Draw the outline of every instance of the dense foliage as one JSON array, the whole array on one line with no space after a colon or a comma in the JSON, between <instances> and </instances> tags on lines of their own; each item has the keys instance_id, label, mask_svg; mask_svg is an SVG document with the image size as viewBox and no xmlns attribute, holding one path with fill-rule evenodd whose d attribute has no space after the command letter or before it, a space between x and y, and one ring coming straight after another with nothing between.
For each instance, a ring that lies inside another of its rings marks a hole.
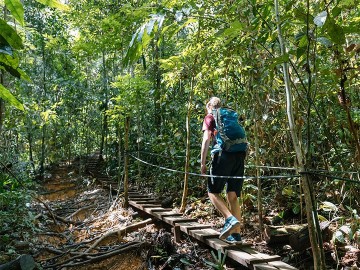
<instances>
[{"instance_id":1,"label":"dense foliage","mask_svg":"<svg viewBox=\"0 0 360 270\"><path fill-rule=\"evenodd\" d=\"M5 211L14 193L26 189L18 183L38 175L42 180L47 166L65 159L69 161L99 151L108 162L109 171L114 177L123 171L123 156L127 154L131 156L131 181L137 185L154 188L158 193L180 199L184 174L187 134L190 139L190 172L199 173L201 129L205 101L215 94L242 114L250 143L246 175L255 176L257 166L262 165L259 171L262 176L285 175L290 171L266 167L296 167L296 156L289 132L282 63L289 62L296 130L305 158L305 169L312 174L316 195L324 213L330 209L320 202L329 202L336 208L331 208L329 219L339 215L340 205L345 211L345 215L353 217L359 207L358 192L360 154L359 27L360 12L357 0L316 1L281 1L281 24L287 52L281 56L273 1L262 0L206 1L137 1L101 0L97 1L69 0L66 6L58 1L39 1L0 0L3 13L0 19L0 157L2 170L0 186L0 211ZM291 209L297 213L301 206L299 185L296 178L269 178L262 184L270 203L276 193L290 201ZM199 197L206 193L202 177L190 176L190 196ZM257 194L253 180L247 180L242 199L253 205ZM124 120L128 115L131 119L130 148L128 153L123 152ZM190 121L190 129L186 131L186 121ZM145 164L134 157L152 165Z\"/></svg>"}]
</instances>

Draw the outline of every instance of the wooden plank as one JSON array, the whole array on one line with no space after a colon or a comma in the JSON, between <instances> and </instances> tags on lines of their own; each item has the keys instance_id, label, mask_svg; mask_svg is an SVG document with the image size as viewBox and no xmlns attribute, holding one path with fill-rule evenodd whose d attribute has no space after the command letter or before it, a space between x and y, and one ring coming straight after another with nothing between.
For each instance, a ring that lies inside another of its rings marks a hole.
<instances>
[{"instance_id":1,"label":"wooden plank","mask_svg":"<svg viewBox=\"0 0 360 270\"><path fill-rule=\"evenodd\" d=\"M280 270L277 267L270 265L266 263L262 263L258 264L254 264L253 267L254 270Z\"/></svg>"},{"instance_id":2,"label":"wooden plank","mask_svg":"<svg viewBox=\"0 0 360 270\"><path fill-rule=\"evenodd\" d=\"M205 240L211 238L218 238L220 234L220 233L213 229L203 229L199 230L190 230L188 234L196 239L201 241L205 243Z\"/></svg>"},{"instance_id":3,"label":"wooden plank","mask_svg":"<svg viewBox=\"0 0 360 270\"><path fill-rule=\"evenodd\" d=\"M171 225L175 225L176 223L183 222L195 221L198 219L191 218L187 218L176 216L166 216L162 218L162 220Z\"/></svg>"},{"instance_id":4,"label":"wooden plank","mask_svg":"<svg viewBox=\"0 0 360 270\"><path fill-rule=\"evenodd\" d=\"M137 202L133 201L129 201L129 205L130 205L139 209L144 210L145 208L149 208L150 206L150 208L161 207L161 205L157 204L138 204Z\"/></svg>"},{"instance_id":5,"label":"wooden plank","mask_svg":"<svg viewBox=\"0 0 360 270\"><path fill-rule=\"evenodd\" d=\"M171 211L173 209L170 209L170 211L155 211L154 210L152 214L156 217L162 220L164 218L162 217L171 216L182 216L184 215L175 211Z\"/></svg>"},{"instance_id":6,"label":"wooden plank","mask_svg":"<svg viewBox=\"0 0 360 270\"><path fill-rule=\"evenodd\" d=\"M239 249L250 254L255 257L262 260L264 262L268 262L281 260L281 256L277 255L270 255L262 253L260 253L257 251L247 246L240 246Z\"/></svg>"},{"instance_id":7,"label":"wooden plank","mask_svg":"<svg viewBox=\"0 0 360 270\"><path fill-rule=\"evenodd\" d=\"M156 198L151 197L147 196L143 196L137 195L138 196L133 195L135 196L129 196L129 199L135 201L141 200L145 201L152 200L156 200Z\"/></svg>"},{"instance_id":8,"label":"wooden plank","mask_svg":"<svg viewBox=\"0 0 360 270\"><path fill-rule=\"evenodd\" d=\"M139 205L143 208L142 209L148 208L161 207L161 205L159 204L141 204Z\"/></svg>"},{"instance_id":9,"label":"wooden plank","mask_svg":"<svg viewBox=\"0 0 360 270\"><path fill-rule=\"evenodd\" d=\"M277 267L277 269L284 270L298 270L298 269L280 260L278 261L269 262L269 266L270 265Z\"/></svg>"},{"instance_id":10,"label":"wooden plank","mask_svg":"<svg viewBox=\"0 0 360 270\"><path fill-rule=\"evenodd\" d=\"M240 249L244 247L248 247L252 246L252 244L244 242L240 242L242 243L233 243L235 244L227 243L230 245L226 248L231 249L229 248L233 249L240 248Z\"/></svg>"},{"instance_id":11,"label":"wooden plank","mask_svg":"<svg viewBox=\"0 0 360 270\"><path fill-rule=\"evenodd\" d=\"M158 207L157 209L153 209L152 212L155 212L153 213L158 212L172 211L172 208L168 208Z\"/></svg>"},{"instance_id":12,"label":"wooden plank","mask_svg":"<svg viewBox=\"0 0 360 270\"><path fill-rule=\"evenodd\" d=\"M164 211L162 210L166 211L164 208L160 207L147 207L149 208L144 208L143 211L156 217L154 214L154 210L155 212L161 210L159 211Z\"/></svg>"},{"instance_id":13,"label":"wooden plank","mask_svg":"<svg viewBox=\"0 0 360 270\"><path fill-rule=\"evenodd\" d=\"M132 200L134 201L138 204L157 204L161 205L161 202L157 200Z\"/></svg>"},{"instance_id":14,"label":"wooden plank","mask_svg":"<svg viewBox=\"0 0 360 270\"><path fill-rule=\"evenodd\" d=\"M227 249L227 256L232 259L249 268L252 268L252 265L256 264L260 264L263 263L262 259L257 258L248 253L241 250L231 249Z\"/></svg>"},{"instance_id":15,"label":"wooden plank","mask_svg":"<svg viewBox=\"0 0 360 270\"><path fill-rule=\"evenodd\" d=\"M162 220L163 220L164 217L172 217L170 216L177 217L175 216L179 217L182 217L183 215L183 214L175 212L169 211L171 212L155 212L154 215L155 216Z\"/></svg>"},{"instance_id":16,"label":"wooden plank","mask_svg":"<svg viewBox=\"0 0 360 270\"><path fill-rule=\"evenodd\" d=\"M143 209L139 206L141 205L139 205L134 201L129 201L129 205L136 208L141 209Z\"/></svg>"},{"instance_id":17,"label":"wooden plank","mask_svg":"<svg viewBox=\"0 0 360 270\"><path fill-rule=\"evenodd\" d=\"M190 229L191 230L204 229L211 228L211 225L201 224L197 222L181 222L176 224L180 226L180 230L188 234L189 234Z\"/></svg>"},{"instance_id":18,"label":"wooden plank","mask_svg":"<svg viewBox=\"0 0 360 270\"><path fill-rule=\"evenodd\" d=\"M209 238L205 240L205 243L216 250L219 250L224 251L224 247L225 249L228 245L229 244L217 238Z\"/></svg>"}]
</instances>

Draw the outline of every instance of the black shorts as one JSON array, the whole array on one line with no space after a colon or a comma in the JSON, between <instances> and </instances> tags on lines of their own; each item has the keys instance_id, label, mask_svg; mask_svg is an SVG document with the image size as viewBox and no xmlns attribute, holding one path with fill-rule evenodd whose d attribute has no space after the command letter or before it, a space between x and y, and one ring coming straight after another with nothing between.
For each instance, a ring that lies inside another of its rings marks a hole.
<instances>
[{"instance_id":1,"label":"black shorts","mask_svg":"<svg viewBox=\"0 0 360 270\"><path fill-rule=\"evenodd\" d=\"M218 153L215 154L212 161L209 174L216 176L244 176L244 161L246 156L246 152L228 152L222 151L221 155ZM234 191L239 198L243 183L244 179L234 178L236 179L231 178L221 177L208 177L208 193L221 193L226 185L227 187L226 192Z\"/></svg>"}]
</instances>

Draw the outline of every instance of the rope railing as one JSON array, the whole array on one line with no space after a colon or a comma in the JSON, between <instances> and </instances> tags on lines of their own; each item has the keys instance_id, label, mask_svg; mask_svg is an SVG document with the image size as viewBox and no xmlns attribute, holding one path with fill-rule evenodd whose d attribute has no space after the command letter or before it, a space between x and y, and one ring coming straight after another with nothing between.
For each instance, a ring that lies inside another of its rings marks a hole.
<instances>
[{"instance_id":1,"label":"rope railing","mask_svg":"<svg viewBox=\"0 0 360 270\"><path fill-rule=\"evenodd\" d=\"M330 171L320 170L312 170L301 172L297 174L276 175L262 176L220 176L216 175L202 174L191 172L187 172L170 168L164 166L156 165L141 159L131 154L137 152L145 152L143 151L133 151L131 152L127 152L127 154L136 160L146 165L156 168L176 173L187 174L192 176L205 177L211 177L233 179L244 179L248 180L257 179L287 179L298 178L302 176L302 174L310 174L338 180L360 184L360 179L356 180L348 178L326 174L325 173ZM244 166L248 168L252 167L259 168L275 169L284 170L291 170L295 171L298 169L290 167L268 166L246 165ZM167 156L161 155L148 152L145 153L147 154L170 158ZM355 174L360 174L357 172L344 172L342 173Z\"/></svg>"},{"instance_id":2,"label":"rope railing","mask_svg":"<svg viewBox=\"0 0 360 270\"><path fill-rule=\"evenodd\" d=\"M158 165L150 163L139 158L131 154L129 154L129 156L142 163L156 168L172 172L186 174L194 176L205 177L211 177L233 179L249 179L247 180L255 179L282 179L297 178L301 176L302 175L283 175L263 176L258 176L260 177L252 176L224 176L212 175L195 173L191 172L187 172L179 170L173 169Z\"/></svg>"}]
</instances>

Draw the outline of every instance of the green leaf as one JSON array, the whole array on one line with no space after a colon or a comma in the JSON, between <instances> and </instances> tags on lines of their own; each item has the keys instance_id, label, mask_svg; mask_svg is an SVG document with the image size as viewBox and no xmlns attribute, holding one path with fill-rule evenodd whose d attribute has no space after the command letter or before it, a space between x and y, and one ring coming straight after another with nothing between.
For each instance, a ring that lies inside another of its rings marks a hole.
<instances>
[{"instance_id":1,"label":"green leaf","mask_svg":"<svg viewBox=\"0 0 360 270\"><path fill-rule=\"evenodd\" d=\"M67 5L63 4L60 2L56 0L35 0L38 2L47 6L59 9L64 11L68 11L69 9L69 7Z\"/></svg>"},{"instance_id":2,"label":"green leaf","mask_svg":"<svg viewBox=\"0 0 360 270\"><path fill-rule=\"evenodd\" d=\"M323 45L327 47L331 47L332 46L332 42L328 39L324 37L319 37L317 38L317 42L318 42Z\"/></svg>"},{"instance_id":3,"label":"green leaf","mask_svg":"<svg viewBox=\"0 0 360 270\"><path fill-rule=\"evenodd\" d=\"M11 13L14 18L23 26L24 26L24 9L22 4L20 0L5 0L5 4L7 8Z\"/></svg>"},{"instance_id":4,"label":"green leaf","mask_svg":"<svg viewBox=\"0 0 360 270\"><path fill-rule=\"evenodd\" d=\"M344 44L346 40L345 39L345 34L343 28L335 23L333 20L327 20L325 26L330 38L334 43L339 44Z\"/></svg>"},{"instance_id":5,"label":"green leaf","mask_svg":"<svg viewBox=\"0 0 360 270\"><path fill-rule=\"evenodd\" d=\"M285 54L283 55L269 60L273 63L270 66L271 69L275 67L276 65L284 63L289 61L289 54Z\"/></svg>"},{"instance_id":6,"label":"green leaf","mask_svg":"<svg viewBox=\"0 0 360 270\"><path fill-rule=\"evenodd\" d=\"M7 54L0 54L0 66L4 67L6 71L10 73L13 76L18 78L23 79L30 82L31 80L29 76L22 70L19 67L19 59L16 57L12 57L11 55Z\"/></svg>"},{"instance_id":7,"label":"green leaf","mask_svg":"<svg viewBox=\"0 0 360 270\"><path fill-rule=\"evenodd\" d=\"M341 14L341 10L342 12L341 8L337 7L334 7L331 13L333 17L336 17Z\"/></svg>"},{"instance_id":8,"label":"green leaf","mask_svg":"<svg viewBox=\"0 0 360 270\"><path fill-rule=\"evenodd\" d=\"M0 19L0 30L1 28L0 34L5 40L9 45L15 49L22 49L23 47L22 40L20 37L12 27L7 24L4 20Z\"/></svg>"},{"instance_id":9,"label":"green leaf","mask_svg":"<svg viewBox=\"0 0 360 270\"><path fill-rule=\"evenodd\" d=\"M0 85L0 99L1 97L4 101L8 102L15 107L20 110L24 111L24 109L23 104L18 101L10 92L10 91L1 84Z\"/></svg>"},{"instance_id":10,"label":"green leaf","mask_svg":"<svg viewBox=\"0 0 360 270\"><path fill-rule=\"evenodd\" d=\"M299 45L300 48L306 47L308 44L308 39L306 35L304 35L300 40L298 45Z\"/></svg>"}]
</instances>

